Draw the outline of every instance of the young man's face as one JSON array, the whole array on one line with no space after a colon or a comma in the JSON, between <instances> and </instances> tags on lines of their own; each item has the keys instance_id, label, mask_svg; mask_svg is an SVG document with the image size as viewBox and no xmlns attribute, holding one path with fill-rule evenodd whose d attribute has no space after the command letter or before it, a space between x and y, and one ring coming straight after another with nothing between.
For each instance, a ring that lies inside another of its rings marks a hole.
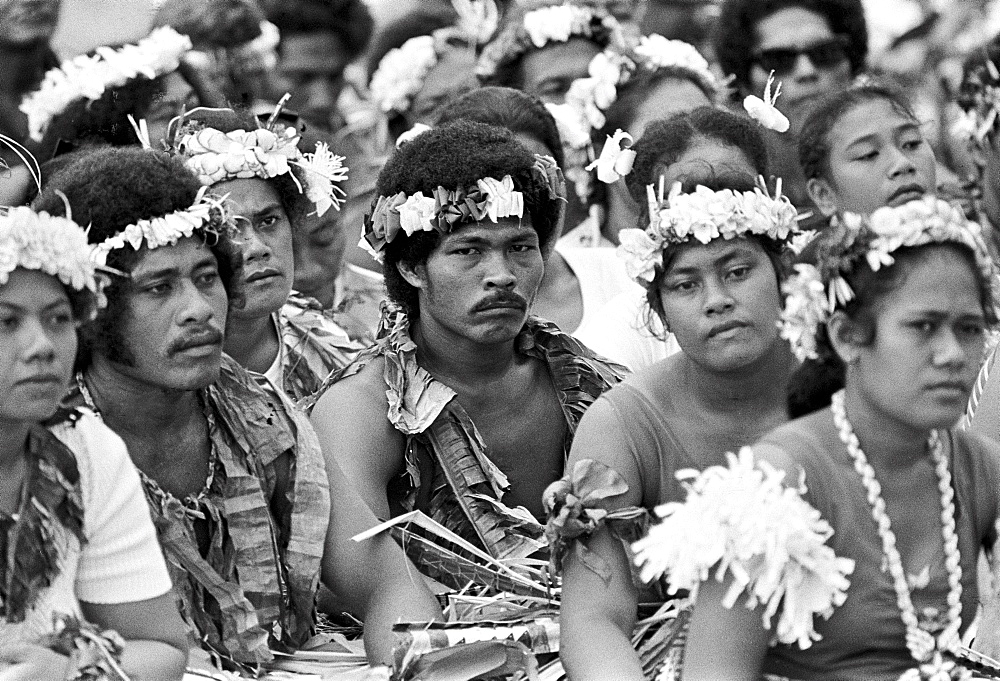
<instances>
[{"instance_id":1,"label":"young man's face","mask_svg":"<svg viewBox=\"0 0 1000 681\"><path fill-rule=\"evenodd\" d=\"M192 390L206 387L217 379L220 368L228 301L219 273L216 257L197 235L180 240L176 245L146 251L132 272L123 303L126 307L119 335L131 360L130 366L119 366L121 372L139 381L167 389Z\"/></svg>"},{"instance_id":2,"label":"young man's face","mask_svg":"<svg viewBox=\"0 0 1000 681\"><path fill-rule=\"evenodd\" d=\"M243 262L239 288L245 304L230 311L234 319L257 319L278 311L285 303L292 288L294 275L294 261L291 224L276 189L270 182L257 178L226 180L213 185L213 192L226 196L241 230Z\"/></svg>"},{"instance_id":3,"label":"young man's face","mask_svg":"<svg viewBox=\"0 0 1000 681\"><path fill-rule=\"evenodd\" d=\"M590 61L603 50L600 46L588 39L580 37L573 37L564 43L552 42L541 49L528 51L521 59L519 67L521 85L520 89L536 96L548 103L564 103L566 94L575 79L588 77Z\"/></svg>"},{"instance_id":4,"label":"young man's face","mask_svg":"<svg viewBox=\"0 0 1000 681\"><path fill-rule=\"evenodd\" d=\"M336 293L336 280L340 273L347 241L347 233L340 223L340 211L329 210L324 216L310 215L303 220L302 229L295 233L293 240L294 250L294 274L295 290L317 299L327 308L333 307Z\"/></svg>"},{"instance_id":5,"label":"young man's face","mask_svg":"<svg viewBox=\"0 0 1000 681\"><path fill-rule=\"evenodd\" d=\"M325 126L332 126L337 100L344 83L343 76L344 69L351 60L351 53L339 35L331 31L318 31L311 33L299 33L282 36L280 60L278 66L278 80L283 92L287 90L292 96L288 106L310 121Z\"/></svg>"},{"instance_id":6,"label":"young man's face","mask_svg":"<svg viewBox=\"0 0 1000 681\"><path fill-rule=\"evenodd\" d=\"M440 333L482 344L504 343L513 340L523 327L543 276L544 266L537 235L528 216L522 219L502 217L497 224L486 222L461 227L444 236L426 261L407 272L401 266L401 271L410 283L419 289L420 324L424 328L434 327Z\"/></svg>"}]
</instances>

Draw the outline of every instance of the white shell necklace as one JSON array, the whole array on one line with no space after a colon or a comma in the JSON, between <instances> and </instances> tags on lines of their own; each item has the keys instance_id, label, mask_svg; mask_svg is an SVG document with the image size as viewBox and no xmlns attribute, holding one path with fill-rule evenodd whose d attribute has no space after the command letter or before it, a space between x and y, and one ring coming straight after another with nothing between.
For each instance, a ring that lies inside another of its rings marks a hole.
<instances>
[{"instance_id":1,"label":"white shell necklace","mask_svg":"<svg viewBox=\"0 0 1000 681\"><path fill-rule=\"evenodd\" d=\"M954 497L948 464L938 432L933 430L928 440L928 448L935 465L941 501L942 532L949 591L947 598L948 609L945 630L937 637L920 627L894 534L891 528L880 486L847 417L845 406L845 392L841 390L833 396L831 407L835 424L866 490L872 516L876 523L889 573L892 579L902 619L906 629L906 644L912 656L921 665L901 675L900 680L969 678L970 672L957 666L953 661L943 659L942 651L951 650L958 646L962 607L961 598L962 593L960 555L956 533Z\"/></svg>"}]
</instances>

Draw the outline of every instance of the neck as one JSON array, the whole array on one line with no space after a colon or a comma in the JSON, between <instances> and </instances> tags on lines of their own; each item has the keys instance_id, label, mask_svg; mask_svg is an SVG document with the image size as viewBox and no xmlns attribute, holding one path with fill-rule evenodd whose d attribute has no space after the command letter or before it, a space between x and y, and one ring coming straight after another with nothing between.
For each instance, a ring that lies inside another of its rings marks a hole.
<instances>
[{"instance_id":1,"label":"neck","mask_svg":"<svg viewBox=\"0 0 1000 681\"><path fill-rule=\"evenodd\" d=\"M515 361L514 340L490 344L479 343L453 333L435 324L423 324L420 319L411 322L411 337L417 345L417 359L420 366L439 378L463 384L479 384L505 376Z\"/></svg>"},{"instance_id":2,"label":"neck","mask_svg":"<svg viewBox=\"0 0 1000 681\"><path fill-rule=\"evenodd\" d=\"M907 467L924 458L926 451L926 443L930 434L930 428L919 428L900 422L898 418L886 413L870 400L859 387L858 382L850 380L850 367L845 390L845 404L848 420L868 460L874 465L892 468L900 468Z\"/></svg>"},{"instance_id":3,"label":"neck","mask_svg":"<svg viewBox=\"0 0 1000 681\"><path fill-rule=\"evenodd\" d=\"M687 392L702 408L713 412L738 410L742 414L748 416L771 411L776 407L787 408L787 387L790 376L795 366L795 361L786 344L776 342L766 354L754 363L736 370L722 372L709 370L693 361L685 354L681 354L682 374Z\"/></svg>"},{"instance_id":4,"label":"neck","mask_svg":"<svg viewBox=\"0 0 1000 681\"><path fill-rule=\"evenodd\" d=\"M85 373L85 380L96 407L107 425L120 435L137 439L170 441L175 438L181 425L189 422L192 417L200 416L201 409L197 391L171 389L141 381L123 372L120 367L101 356L95 355L93 363Z\"/></svg>"},{"instance_id":5,"label":"neck","mask_svg":"<svg viewBox=\"0 0 1000 681\"><path fill-rule=\"evenodd\" d=\"M224 351L246 369L263 374L271 367L280 349L280 341L270 314L261 317L245 318L230 317L227 321L224 346Z\"/></svg>"},{"instance_id":6,"label":"neck","mask_svg":"<svg viewBox=\"0 0 1000 681\"><path fill-rule=\"evenodd\" d=\"M12 421L0 420L0 471L12 470L25 454L26 450L28 433L32 424L22 421Z\"/></svg>"}]
</instances>

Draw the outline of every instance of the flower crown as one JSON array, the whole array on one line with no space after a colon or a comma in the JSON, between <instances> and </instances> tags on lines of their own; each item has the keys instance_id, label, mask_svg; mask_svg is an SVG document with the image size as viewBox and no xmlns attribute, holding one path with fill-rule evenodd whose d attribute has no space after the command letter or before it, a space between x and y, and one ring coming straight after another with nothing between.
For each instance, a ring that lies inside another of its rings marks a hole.
<instances>
[{"instance_id":1,"label":"flower crown","mask_svg":"<svg viewBox=\"0 0 1000 681\"><path fill-rule=\"evenodd\" d=\"M225 180L243 178L256 178L268 179L288 174L299 188L316 207L316 213L322 217L331 206L339 210L347 195L337 184L347 179L349 170L343 163L344 157L333 154L326 143L318 142L314 153L302 153L298 148L299 134L293 127L286 127L275 130L274 120L278 117L274 114L266 127L248 131L240 129L225 133L213 128L194 125L188 130L180 130L176 151L185 158L186 164L204 185L209 186ZM292 171L292 165L305 171L302 183ZM279 113L285 99L282 99L275 113Z\"/></svg>"},{"instance_id":2,"label":"flower crown","mask_svg":"<svg viewBox=\"0 0 1000 681\"><path fill-rule=\"evenodd\" d=\"M501 66L513 62L526 52L536 49L541 49L551 42L567 42L571 37L578 36L597 40L603 46L623 43L622 25L606 8L566 2L539 7L525 12L519 21L513 22L500 32L497 37L484 48L476 68L476 75L484 82L495 76Z\"/></svg>"},{"instance_id":3,"label":"flower crown","mask_svg":"<svg viewBox=\"0 0 1000 681\"><path fill-rule=\"evenodd\" d=\"M224 200L208 194L208 187L201 187L193 204L185 209L154 218L144 219L129 225L115 235L91 247L90 257L94 264L100 267L105 267L108 254L112 251L130 246L136 252L144 245L150 250L164 246L172 246L183 238L192 236L196 230L217 236L233 229L228 212L225 207Z\"/></svg>"},{"instance_id":4,"label":"flower crown","mask_svg":"<svg viewBox=\"0 0 1000 681\"><path fill-rule=\"evenodd\" d=\"M60 282L76 291L89 291L99 299L102 281L97 275L95 263L89 258L90 250L85 231L71 219L33 211L26 207L12 207L0 214L0 285L7 283L11 272L20 267L31 270L38 270L58 278Z\"/></svg>"},{"instance_id":5,"label":"flower crown","mask_svg":"<svg viewBox=\"0 0 1000 681\"><path fill-rule=\"evenodd\" d=\"M737 191L726 189L715 191L700 185L690 194L681 193L681 184L675 182L665 203L662 197L662 187L658 198L652 186L647 187L650 223L646 229L623 229L619 234L618 254L624 261L628 274L644 287L648 286L655 278L657 268L662 266L662 253L671 246L696 241L705 245L717 238L731 239L748 235L765 236L777 241L788 242L799 233L796 210L787 197L781 195L780 179L773 197L767 192L763 178L758 178L759 186L750 191Z\"/></svg>"},{"instance_id":6,"label":"flower crown","mask_svg":"<svg viewBox=\"0 0 1000 681\"><path fill-rule=\"evenodd\" d=\"M98 100L108 88L118 87L141 76L151 80L177 69L183 56L192 48L192 40L167 26L156 29L136 44L126 45L118 49L98 47L94 55L80 55L64 62L46 73L38 90L26 95L20 105L20 110L27 115L30 137L36 141L41 141L50 122L75 101L82 98L92 101Z\"/></svg>"},{"instance_id":7,"label":"flower crown","mask_svg":"<svg viewBox=\"0 0 1000 681\"><path fill-rule=\"evenodd\" d=\"M458 14L458 19L455 25L437 29L432 34L412 37L397 48L391 49L380 61L370 81L369 92L371 100L387 115L402 114L409 110L414 96L422 90L427 75L439 61L439 56L445 53L457 38L473 46L489 41L496 29L499 12L494 0L451 0Z\"/></svg>"},{"instance_id":8,"label":"flower crown","mask_svg":"<svg viewBox=\"0 0 1000 681\"><path fill-rule=\"evenodd\" d=\"M996 288L996 269L983 241L979 224L967 220L960 209L939 198L928 196L897 207L881 207L868 217L847 213L840 216L833 232L821 242L816 265L797 264L795 273L783 284L786 300L779 325L781 336L790 342L793 351L800 360L817 358L817 334L835 310L854 300L855 294L844 277L865 262L872 271L894 264L893 252L903 247L912 247L935 243L959 243L971 249L981 273Z\"/></svg>"},{"instance_id":9,"label":"flower crown","mask_svg":"<svg viewBox=\"0 0 1000 681\"><path fill-rule=\"evenodd\" d=\"M512 176L506 175L500 180L490 177L477 180L472 186L450 190L439 186L428 197L419 191L408 197L403 191L391 196L380 196L373 202L371 212L365 217L359 246L369 252L376 261L383 262L385 248L403 231L407 237L419 231L437 231L442 234L448 234L459 224L479 222L488 219L495 224L500 218L513 217L522 218L525 206L522 192L515 190ZM532 173L538 181L547 187L550 198L564 199L565 189L561 171L551 157L536 155Z\"/></svg>"}]
</instances>

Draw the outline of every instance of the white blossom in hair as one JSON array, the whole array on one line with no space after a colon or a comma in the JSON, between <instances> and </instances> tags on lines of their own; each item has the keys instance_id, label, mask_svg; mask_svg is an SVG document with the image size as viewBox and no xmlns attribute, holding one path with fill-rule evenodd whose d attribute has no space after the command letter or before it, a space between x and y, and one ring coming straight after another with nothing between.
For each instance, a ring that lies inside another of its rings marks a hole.
<instances>
[{"instance_id":1,"label":"white blossom in hair","mask_svg":"<svg viewBox=\"0 0 1000 681\"><path fill-rule=\"evenodd\" d=\"M680 40L668 39L658 33L640 37L639 43L633 51L644 69L653 70L676 68L688 73L710 92L717 92L720 88L719 81L711 70L709 63L693 45Z\"/></svg>"},{"instance_id":2,"label":"white blossom in hair","mask_svg":"<svg viewBox=\"0 0 1000 681\"><path fill-rule=\"evenodd\" d=\"M191 39L166 26L156 29L136 44L126 45L118 49L98 47L94 55L81 55L65 61L59 67L49 70L45 75L39 89L25 96L19 109L27 115L30 137L36 141L41 141L50 122L76 100L83 98L93 101L98 100L107 89L120 86L140 76L151 79L178 69L181 59L192 47Z\"/></svg>"},{"instance_id":3,"label":"white blossom in hair","mask_svg":"<svg viewBox=\"0 0 1000 681\"><path fill-rule=\"evenodd\" d=\"M402 46L392 49L383 57L371 79L369 89L371 98L385 114L403 112L408 110L413 97L420 91L427 75L438 62L434 36L424 35L409 39Z\"/></svg>"},{"instance_id":4,"label":"white blossom in hair","mask_svg":"<svg viewBox=\"0 0 1000 681\"><path fill-rule=\"evenodd\" d=\"M764 100L752 95L747 96L744 100L744 107L750 117L756 120L763 126L780 133L786 132L790 126L789 120L776 108L775 104L781 89L781 82L776 83L772 97L771 87L774 82L774 73L772 70L765 85Z\"/></svg>"}]
</instances>

